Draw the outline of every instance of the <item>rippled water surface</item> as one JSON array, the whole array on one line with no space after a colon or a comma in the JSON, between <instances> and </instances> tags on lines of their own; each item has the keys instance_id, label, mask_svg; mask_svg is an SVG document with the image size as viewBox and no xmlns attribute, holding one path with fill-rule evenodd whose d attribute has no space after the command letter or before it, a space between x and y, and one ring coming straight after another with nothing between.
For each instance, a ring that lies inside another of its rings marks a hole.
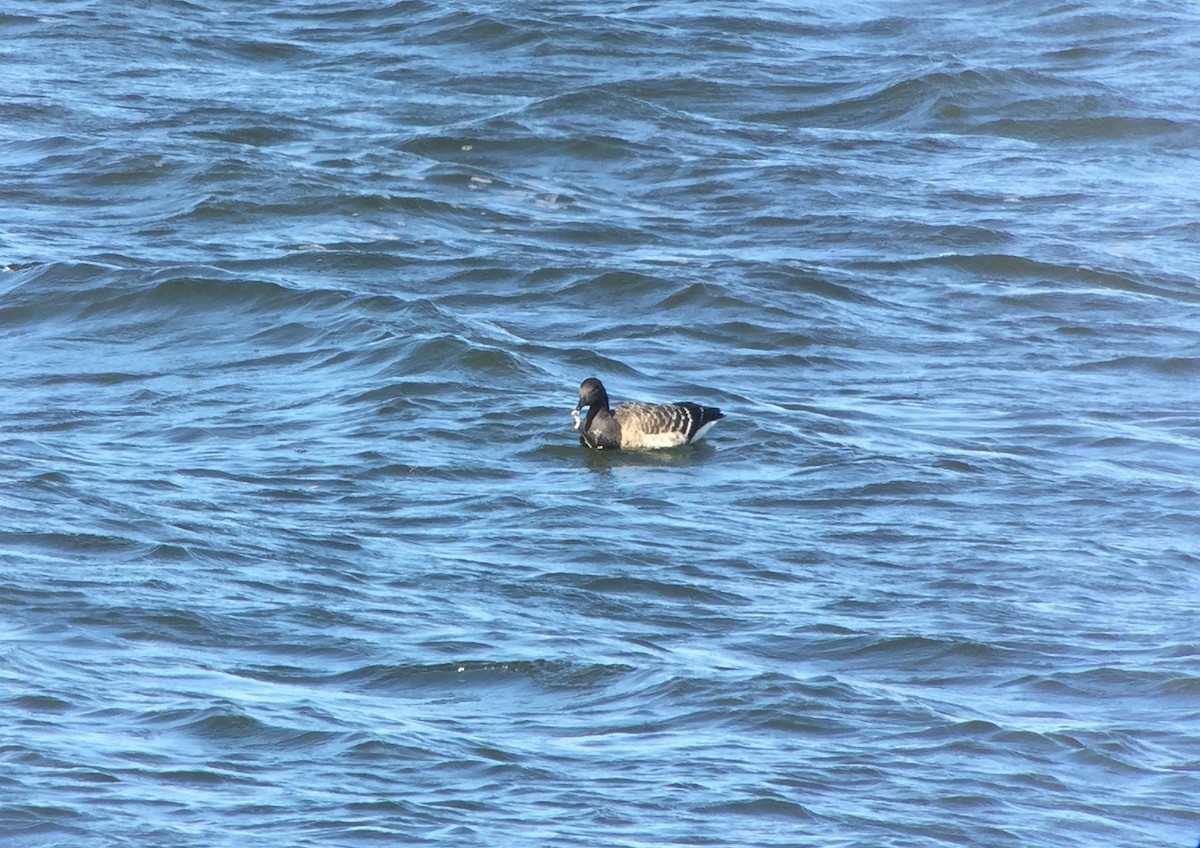
<instances>
[{"instance_id":1,"label":"rippled water surface","mask_svg":"<svg viewBox=\"0 0 1200 848\"><path fill-rule=\"evenodd\" d=\"M0 9L0 352L0 844L7 846L1009 846L1194 845L1200 834L1200 277L1199 11L1194 3L772 3L90 2L16 2ZM702 444L656 453L596 454L579 447L568 417L580 380L594 374L618 400L699 400L728 414Z\"/></svg>"}]
</instances>

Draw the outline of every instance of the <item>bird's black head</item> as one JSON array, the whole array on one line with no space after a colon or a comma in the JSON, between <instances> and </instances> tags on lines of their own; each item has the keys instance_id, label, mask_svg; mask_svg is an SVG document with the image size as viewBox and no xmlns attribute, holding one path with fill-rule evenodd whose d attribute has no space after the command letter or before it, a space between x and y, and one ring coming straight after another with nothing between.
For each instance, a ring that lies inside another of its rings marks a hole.
<instances>
[{"instance_id":1,"label":"bird's black head","mask_svg":"<svg viewBox=\"0 0 1200 848\"><path fill-rule=\"evenodd\" d=\"M596 406L608 409L608 398L605 388L599 379L591 377L581 383L579 390L579 402L575 409L578 411L585 407Z\"/></svg>"}]
</instances>

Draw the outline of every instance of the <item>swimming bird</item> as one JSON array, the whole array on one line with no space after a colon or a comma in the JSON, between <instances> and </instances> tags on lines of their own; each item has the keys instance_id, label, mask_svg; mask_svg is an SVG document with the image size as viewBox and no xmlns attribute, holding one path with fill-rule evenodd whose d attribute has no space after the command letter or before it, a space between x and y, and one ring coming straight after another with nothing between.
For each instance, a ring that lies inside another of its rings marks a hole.
<instances>
[{"instance_id":1,"label":"swimming bird","mask_svg":"<svg viewBox=\"0 0 1200 848\"><path fill-rule=\"evenodd\" d=\"M690 443L701 438L724 415L719 409L688 402L657 404L633 402L623 404L611 410L606 389L598 378L590 377L579 386L579 402L572 412L575 429L581 431L580 442L585 446L599 450L667 448ZM579 413L585 406L589 409L581 423Z\"/></svg>"}]
</instances>

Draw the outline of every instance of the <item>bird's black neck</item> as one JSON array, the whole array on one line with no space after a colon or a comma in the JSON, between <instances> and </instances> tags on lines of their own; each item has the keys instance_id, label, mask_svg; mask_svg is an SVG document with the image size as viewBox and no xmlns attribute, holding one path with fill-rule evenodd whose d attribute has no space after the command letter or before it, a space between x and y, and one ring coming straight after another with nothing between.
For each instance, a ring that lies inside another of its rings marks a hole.
<instances>
[{"instance_id":1,"label":"bird's black neck","mask_svg":"<svg viewBox=\"0 0 1200 848\"><path fill-rule=\"evenodd\" d=\"M607 414L611 414L608 407L607 398L605 397L602 403L595 403L591 404L581 429L585 433L589 431L595 418L602 410Z\"/></svg>"},{"instance_id":2,"label":"bird's black neck","mask_svg":"<svg viewBox=\"0 0 1200 848\"><path fill-rule=\"evenodd\" d=\"M602 386L598 389L596 399L589 405L589 409L582 430L587 432L598 413L602 410L607 414L611 414L608 395L605 389Z\"/></svg>"}]
</instances>

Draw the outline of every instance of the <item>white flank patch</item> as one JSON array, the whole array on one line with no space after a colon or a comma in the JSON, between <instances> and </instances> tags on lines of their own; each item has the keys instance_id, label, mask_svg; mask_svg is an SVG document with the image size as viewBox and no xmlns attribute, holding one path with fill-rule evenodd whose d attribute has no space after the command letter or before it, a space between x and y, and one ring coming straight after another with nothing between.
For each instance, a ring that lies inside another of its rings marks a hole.
<instances>
[{"instance_id":1,"label":"white flank patch","mask_svg":"<svg viewBox=\"0 0 1200 848\"><path fill-rule=\"evenodd\" d=\"M685 442L685 434L680 432L665 432L653 434L642 434L633 447L637 448L648 449L666 448L680 445Z\"/></svg>"}]
</instances>

